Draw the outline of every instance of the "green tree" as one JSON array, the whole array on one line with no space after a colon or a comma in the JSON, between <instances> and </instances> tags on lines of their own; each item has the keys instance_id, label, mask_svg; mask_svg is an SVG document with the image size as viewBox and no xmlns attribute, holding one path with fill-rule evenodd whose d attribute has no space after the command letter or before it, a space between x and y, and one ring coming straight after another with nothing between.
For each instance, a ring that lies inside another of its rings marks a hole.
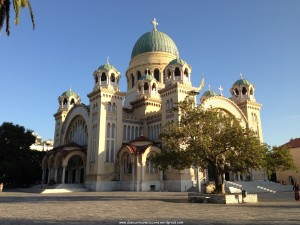
<instances>
[{"instance_id":1,"label":"green tree","mask_svg":"<svg viewBox=\"0 0 300 225\"><path fill-rule=\"evenodd\" d=\"M215 180L217 193L225 193L225 172L230 171L247 171L248 168L259 169L264 167L265 163L266 146L261 144L255 133L251 130L241 127L240 123L234 116L217 109L209 109L205 110L200 106L194 106L194 102L188 99L179 103L176 109L181 117L179 123L167 123L163 130L161 135L163 143L163 148L161 154L159 154L153 159L160 169L165 169L169 166L179 170L193 166L199 166L203 168L213 167L215 172L214 178Z\"/></svg>"},{"instance_id":2,"label":"green tree","mask_svg":"<svg viewBox=\"0 0 300 225\"><path fill-rule=\"evenodd\" d=\"M10 33L10 12L11 2L13 2L13 5L15 13L15 19L14 21L17 26L19 23L19 19L20 9L23 8L28 8L30 13L33 29L35 28L35 25L33 13L30 2L29 0L0 0L0 33L2 29L5 22L6 26L6 33L9 37Z\"/></svg>"},{"instance_id":3,"label":"green tree","mask_svg":"<svg viewBox=\"0 0 300 225\"><path fill-rule=\"evenodd\" d=\"M31 150L30 147L35 141L35 137L32 135L32 131L26 129L22 126L11 124L13 123L4 122L0 127L0 178L6 183L12 186L27 185L33 184L40 179L41 175L41 162L44 152L40 152Z\"/></svg>"},{"instance_id":4,"label":"green tree","mask_svg":"<svg viewBox=\"0 0 300 225\"><path fill-rule=\"evenodd\" d=\"M270 179L272 174L276 173L276 171L296 170L297 168L294 163L293 159L290 153L288 146L284 145L278 147L276 146L272 147L268 146L268 150L266 154L266 164L267 172Z\"/></svg>"}]
</instances>

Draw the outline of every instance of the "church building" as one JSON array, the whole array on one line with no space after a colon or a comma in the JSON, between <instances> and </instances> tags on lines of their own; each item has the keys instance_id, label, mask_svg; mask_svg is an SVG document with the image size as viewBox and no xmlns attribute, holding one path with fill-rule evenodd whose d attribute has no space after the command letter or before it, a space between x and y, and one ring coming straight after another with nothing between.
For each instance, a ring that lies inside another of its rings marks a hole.
<instances>
[{"instance_id":1,"label":"church building","mask_svg":"<svg viewBox=\"0 0 300 225\"><path fill-rule=\"evenodd\" d=\"M169 111L177 104L193 92L195 103L201 104L206 108L212 107L217 108L235 116L240 122L243 127L249 127L256 131L262 143L263 141L260 114L261 104L255 101L255 89L254 85L242 77L232 85L230 98L223 96L221 86L219 95L210 89L203 93L199 103L197 102L195 93L199 93L199 88L193 86L191 81L192 69L191 65L179 56L177 47L173 40L165 33L157 30L157 23L155 18L152 22L154 29L144 34L138 39L133 47L128 69L125 74L127 85L126 93L119 88L121 74L115 65L111 65L109 61L97 68L91 76L91 81L94 85L92 90L87 90L88 104L81 103L80 96L70 89L59 96L58 101L58 109L55 115L54 148L46 154L42 162L43 173L42 178L46 183L52 182L58 184L79 183L93 191L187 191L195 185L196 175L208 179L209 175L207 170L198 174L193 167L182 171L171 169L160 171L150 162L153 156L161 151L162 142L159 137L163 127L169 121L179 121L178 112ZM263 172L249 170L250 177L239 174L226 174L226 180L261 180L265 179Z\"/></svg>"}]
</instances>

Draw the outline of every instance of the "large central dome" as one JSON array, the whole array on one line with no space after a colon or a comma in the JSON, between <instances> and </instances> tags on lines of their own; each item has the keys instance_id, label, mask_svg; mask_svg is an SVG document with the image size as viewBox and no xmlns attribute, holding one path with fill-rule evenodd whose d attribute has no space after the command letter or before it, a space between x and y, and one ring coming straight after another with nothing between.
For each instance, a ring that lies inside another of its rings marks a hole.
<instances>
[{"instance_id":1,"label":"large central dome","mask_svg":"<svg viewBox=\"0 0 300 225\"><path fill-rule=\"evenodd\" d=\"M133 51L132 49L131 59L136 56L143 53L150 52L165 52L170 53L176 56L177 57L179 57L179 53L176 45L172 39L166 34L155 29L153 31L143 34L137 41L134 46Z\"/></svg>"}]
</instances>

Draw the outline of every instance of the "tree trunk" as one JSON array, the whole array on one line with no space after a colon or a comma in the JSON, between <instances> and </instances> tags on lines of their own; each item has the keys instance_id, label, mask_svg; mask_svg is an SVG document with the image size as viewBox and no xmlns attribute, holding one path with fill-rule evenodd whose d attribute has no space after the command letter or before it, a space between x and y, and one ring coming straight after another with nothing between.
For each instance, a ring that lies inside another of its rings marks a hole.
<instances>
[{"instance_id":1,"label":"tree trunk","mask_svg":"<svg viewBox=\"0 0 300 225\"><path fill-rule=\"evenodd\" d=\"M221 193L221 189L220 178L219 167L218 169L217 165L215 165L216 169L215 167L215 179L216 193Z\"/></svg>"},{"instance_id":2,"label":"tree trunk","mask_svg":"<svg viewBox=\"0 0 300 225\"><path fill-rule=\"evenodd\" d=\"M221 193L224 194L225 194L225 173L223 172L221 176L221 182L222 180L221 187Z\"/></svg>"}]
</instances>

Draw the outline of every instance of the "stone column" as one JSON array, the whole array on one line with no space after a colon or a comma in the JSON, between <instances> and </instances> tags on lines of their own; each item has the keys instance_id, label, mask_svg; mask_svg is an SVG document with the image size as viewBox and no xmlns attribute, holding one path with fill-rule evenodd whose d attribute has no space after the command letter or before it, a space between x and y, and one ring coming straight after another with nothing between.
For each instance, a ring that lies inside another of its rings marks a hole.
<instances>
[{"instance_id":1,"label":"stone column","mask_svg":"<svg viewBox=\"0 0 300 225\"><path fill-rule=\"evenodd\" d=\"M134 180L135 173L135 165L136 167L135 163L135 159L134 161L135 156L133 154L132 159L132 191L136 190L135 189L135 183L134 185L135 179Z\"/></svg>"},{"instance_id":2,"label":"stone column","mask_svg":"<svg viewBox=\"0 0 300 225\"><path fill-rule=\"evenodd\" d=\"M62 179L61 183L64 184L65 184L65 168L67 167L63 167L62 175Z\"/></svg>"},{"instance_id":3,"label":"stone column","mask_svg":"<svg viewBox=\"0 0 300 225\"><path fill-rule=\"evenodd\" d=\"M57 178L58 168L55 168L55 174L54 179L57 184Z\"/></svg>"}]
</instances>

